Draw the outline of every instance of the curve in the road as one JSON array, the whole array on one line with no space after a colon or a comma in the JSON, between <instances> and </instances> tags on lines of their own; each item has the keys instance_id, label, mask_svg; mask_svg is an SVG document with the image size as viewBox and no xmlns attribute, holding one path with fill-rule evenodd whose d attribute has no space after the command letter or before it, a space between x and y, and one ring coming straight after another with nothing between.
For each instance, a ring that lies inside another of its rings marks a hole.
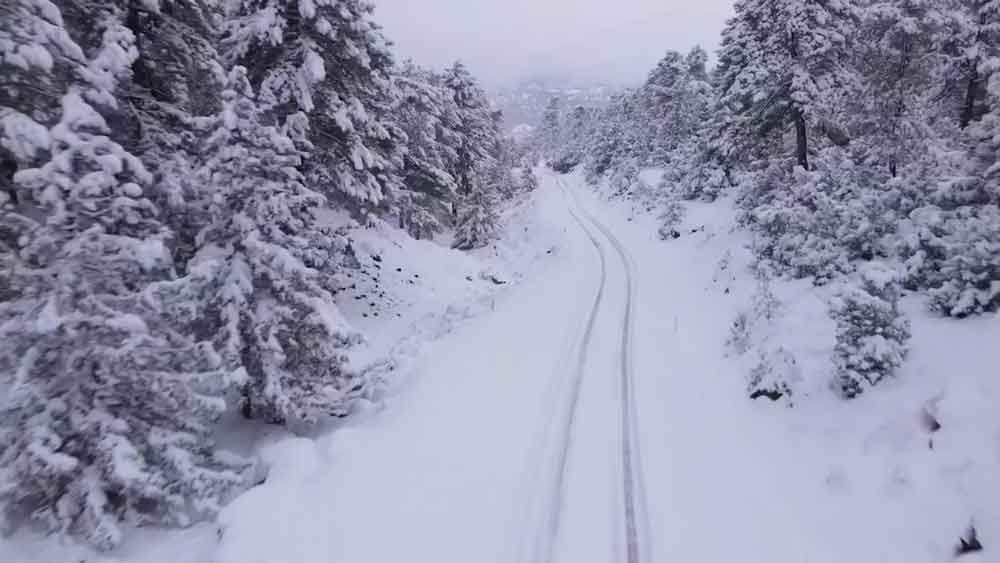
<instances>
[{"instance_id":1,"label":"curve in the road","mask_svg":"<svg viewBox=\"0 0 1000 563\"><path fill-rule=\"evenodd\" d=\"M607 274L607 260L603 249L594 235L571 208L569 213L582 229L596 250L600 260L600 272L599 285L578 350L578 355L571 387L567 412L559 436L556 463L555 480L551 487L552 497L549 502L549 512L547 534L541 540L544 546L536 550L534 559L540 563L552 563L562 515L566 478L571 440L585 369L586 360L598 314L604 297Z\"/></svg>"},{"instance_id":2,"label":"curve in the road","mask_svg":"<svg viewBox=\"0 0 1000 563\"><path fill-rule=\"evenodd\" d=\"M604 236L615 250L623 264L627 284L625 310L622 321L622 335L620 355L621 377L621 435L624 504L624 526L626 553L626 563L641 563L644 553L649 553L648 523L645 502L646 498L642 467L640 442L638 438L638 424L635 405L634 380L631 358L635 294L637 277L631 255L615 235L577 202L577 206L590 224ZM560 179L559 184L564 193L569 192ZM580 222L579 217L571 211L575 219ZM593 237L594 244L600 246Z\"/></svg>"},{"instance_id":3,"label":"curve in the road","mask_svg":"<svg viewBox=\"0 0 1000 563\"><path fill-rule=\"evenodd\" d=\"M639 534L649 530L646 525L645 490L641 460L641 452L635 403L634 378L631 360L631 342L633 330L635 278L631 257L617 238L602 224L591 217L591 221L609 240L615 248L624 265L628 284L626 308L623 324L621 358L622 382L622 458L624 478L624 492L627 563L639 563L644 552L648 553L648 546L643 545L646 539Z\"/></svg>"}]
</instances>

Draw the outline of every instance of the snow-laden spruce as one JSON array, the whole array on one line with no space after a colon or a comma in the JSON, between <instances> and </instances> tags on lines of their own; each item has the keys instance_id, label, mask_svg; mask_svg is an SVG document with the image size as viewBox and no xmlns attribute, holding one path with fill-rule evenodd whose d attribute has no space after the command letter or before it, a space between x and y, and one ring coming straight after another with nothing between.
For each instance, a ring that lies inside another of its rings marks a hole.
<instances>
[{"instance_id":1,"label":"snow-laden spruce","mask_svg":"<svg viewBox=\"0 0 1000 563\"><path fill-rule=\"evenodd\" d=\"M554 170L564 172L568 171L559 167L556 163L555 154L563 149L564 143L569 140L564 137L562 119L562 101L557 95L550 99L543 112L541 124L533 133L532 141L539 155L552 161Z\"/></svg>"},{"instance_id":2,"label":"snow-laden spruce","mask_svg":"<svg viewBox=\"0 0 1000 563\"><path fill-rule=\"evenodd\" d=\"M209 426L225 409L223 377L212 349L175 330L151 287L169 276L171 263L155 208L143 193L152 178L139 161L107 137L108 126L78 90L64 96L62 120L51 129L50 159L39 167L20 171L15 178L25 200L3 219L18 230L16 248L4 248L5 298L0 307L0 365L11 387L0 413L0 498L12 526L28 516L50 529L75 534L102 548L114 547L121 539L120 523L186 524L192 515L214 511L233 488L242 484L241 462L213 454Z\"/></svg>"},{"instance_id":3,"label":"snow-laden spruce","mask_svg":"<svg viewBox=\"0 0 1000 563\"><path fill-rule=\"evenodd\" d=\"M595 109L582 106L576 106L566 115L560 129L561 141L551 160L551 167L558 172L568 172L582 163L586 156L591 135L590 129L593 125Z\"/></svg>"},{"instance_id":4,"label":"snow-laden spruce","mask_svg":"<svg viewBox=\"0 0 1000 563\"><path fill-rule=\"evenodd\" d=\"M482 193L477 193L471 197L465 199L461 209L453 243L453 247L460 250L470 250L486 246L495 238L498 218L494 210L496 203L490 195Z\"/></svg>"},{"instance_id":5,"label":"snow-laden spruce","mask_svg":"<svg viewBox=\"0 0 1000 563\"><path fill-rule=\"evenodd\" d=\"M244 68L236 67L229 74L220 114L204 124L207 135L202 151L204 162L194 177L210 195L210 222L198 235L199 251L194 260L185 293L200 312L204 332L218 347L226 368L238 383L244 415L279 422L297 420L314 421L323 414L344 414L363 387L363 381L346 367L345 350L358 339L337 309L323 279L331 273L306 263L307 257L319 249L331 250L329 236L319 225L315 215L326 199L306 186L300 168L304 155L289 134L289 130L264 125Z\"/></svg>"},{"instance_id":6,"label":"snow-laden spruce","mask_svg":"<svg viewBox=\"0 0 1000 563\"><path fill-rule=\"evenodd\" d=\"M457 175L459 163L459 153L462 137L459 131L462 125L454 94L444 83L444 75L407 63L393 78L400 93L395 110L397 122L407 137L403 171L403 189L397 194L394 202L400 226L417 238L429 238L443 230L451 218L458 193Z\"/></svg>"},{"instance_id":7,"label":"snow-laden spruce","mask_svg":"<svg viewBox=\"0 0 1000 563\"><path fill-rule=\"evenodd\" d=\"M478 177L483 171L493 165L497 158L500 149L499 114L493 111L489 101L475 79L462 63L457 63L444 72L444 83L450 90L458 112L460 141L458 148L458 160L455 174L458 184L460 196L471 196L479 186Z\"/></svg>"}]
</instances>

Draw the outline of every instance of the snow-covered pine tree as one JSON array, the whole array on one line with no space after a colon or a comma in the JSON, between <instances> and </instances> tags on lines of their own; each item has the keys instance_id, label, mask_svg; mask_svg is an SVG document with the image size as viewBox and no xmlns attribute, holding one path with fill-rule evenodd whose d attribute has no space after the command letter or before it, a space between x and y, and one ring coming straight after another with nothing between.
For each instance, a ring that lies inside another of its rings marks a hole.
<instances>
[{"instance_id":1,"label":"snow-covered pine tree","mask_svg":"<svg viewBox=\"0 0 1000 563\"><path fill-rule=\"evenodd\" d=\"M869 263L861 266L857 285L847 285L831 303L831 315L837 323L837 341L834 352L834 363L837 369L834 386L846 398L853 398L863 393L866 388L876 385L885 378L893 375L902 364L907 352L907 343L910 337L909 323L898 308L900 289L898 277L890 267L876 263Z\"/></svg>"},{"instance_id":2,"label":"snow-covered pine tree","mask_svg":"<svg viewBox=\"0 0 1000 563\"><path fill-rule=\"evenodd\" d=\"M708 117L713 92L708 80L706 67L707 55L704 50L697 47L686 55L671 51L658 63L642 87L634 93L637 110L628 129L635 131L632 155L644 166L664 167L666 181L657 186L660 191L678 192L690 197L704 193L706 168L704 154L698 154L706 149L701 140Z\"/></svg>"},{"instance_id":3,"label":"snow-covered pine tree","mask_svg":"<svg viewBox=\"0 0 1000 563\"><path fill-rule=\"evenodd\" d=\"M893 178L901 173L901 169L917 161L928 152L928 145L935 136L932 106L936 97L933 76L935 66L940 63L940 55L934 54L935 38L940 34L946 20L942 2L931 0L871 0L862 7L858 46L854 54L854 63L863 77L863 88L859 96L850 101L850 128L856 151L861 151L870 165L884 167Z\"/></svg>"},{"instance_id":4,"label":"snow-covered pine tree","mask_svg":"<svg viewBox=\"0 0 1000 563\"><path fill-rule=\"evenodd\" d=\"M565 138L563 129L562 102L561 97L553 96L549 100L543 113L541 123L534 133L533 143L537 152L545 159L552 159L561 146Z\"/></svg>"},{"instance_id":5,"label":"snow-covered pine tree","mask_svg":"<svg viewBox=\"0 0 1000 563\"><path fill-rule=\"evenodd\" d=\"M498 220L496 195L492 193L492 189L481 189L464 199L459 212L459 217L452 247L459 250L471 250L487 246L495 237Z\"/></svg>"},{"instance_id":6,"label":"snow-covered pine tree","mask_svg":"<svg viewBox=\"0 0 1000 563\"><path fill-rule=\"evenodd\" d=\"M780 143L783 135L790 128L795 132L795 147L792 152L799 166L809 168L810 140L809 130L836 131L839 108L857 83L855 72L848 63L850 59L847 47L854 30L851 3L840 0L740 0L735 3L736 14L727 24L723 32L717 71L718 103L715 111L719 119L718 149L724 160L737 164L760 152L769 143Z\"/></svg>"},{"instance_id":7,"label":"snow-covered pine tree","mask_svg":"<svg viewBox=\"0 0 1000 563\"><path fill-rule=\"evenodd\" d=\"M554 152L551 161L552 170L562 173L567 173L576 167L585 159L592 133L591 129L594 125L595 111L579 105L572 109L564 119L563 130L563 140Z\"/></svg>"},{"instance_id":8,"label":"snow-covered pine tree","mask_svg":"<svg viewBox=\"0 0 1000 563\"><path fill-rule=\"evenodd\" d=\"M458 132L460 140L458 151L457 167L452 173L458 182L460 196L469 196L476 191L478 178L483 170L489 168L495 160L499 149L500 131L499 123L500 115L493 110L485 93L462 63L458 62L445 71L444 84L450 90L458 112Z\"/></svg>"},{"instance_id":9,"label":"snow-covered pine tree","mask_svg":"<svg viewBox=\"0 0 1000 563\"><path fill-rule=\"evenodd\" d=\"M203 124L208 134L202 149L203 162L195 176L211 196L211 222L199 235L199 255L194 259L185 291L190 301L198 303L207 328L233 378L239 380L244 415L280 423L296 420L310 422L325 414L341 415L348 412L358 394L367 391L363 378L348 369L344 352L359 339L341 316L325 283L327 272L310 266L304 259L318 249L332 250L329 234L319 227L315 212L326 200L305 186L301 171L303 139L296 143L278 127L264 125L243 67L235 67L229 74L220 114ZM299 125L305 121L303 117L288 123Z\"/></svg>"},{"instance_id":10,"label":"snow-covered pine tree","mask_svg":"<svg viewBox=\"0 0 1000 563\"><path fill-rule=\"evenodd\" d=\"M139 160L110 138L110 127L96 108L113 106L116 80L126 74L135 57L132 34L111 17L100 21L102 41L91 59L59 59L72 68L61 80L39 82L47 88L65 88L57 123L34 139L44 155L36 167L19 169L14 178L20 197L1 201L0 218L5 227L0 256L0 376L8 390L0 407L0 502L7 527L31 518L51 530L76 535L100 548L111 548L121 540L121 521L133 524L186 524L191 516L216 510L230 491L242 484L241 461L213 453L209 426L225 409L224 384L213 349L177 331L155 287L169 279L172 261L163 241L167 235L146 192L153 178ZM34 3L44 35L57 40L60 54L82 54L68 42L58 9L50 3ZM30 37L30 30L20 30L18 37ZM29 49L43 48L38 43L27 43ZM33 52L36 62L48 56Z\"/></svg>"},{"instance_id":11,"label":"snow-covered pine tree","mask_svg":"<svg viewBox=\"0 0 1000 563\"><path fill-rule=\"evenodd\" d=\"M676 145L679 140L688 133L685 123L673 119L680 111L685 98L687 65L682 55L675 51L668 51L651 72L643 86L635 93L640 111L644 114L642 119L645 123L635 125L641 139L638 153L633 155L642 162L661 166L666 163L669 153Z\"/></svg>"},{"instance_id":12,"label":"snow-covered pine tree","mask_svg":"<svg viewBox=\"0 0 1000 563\"><path fill-rule=\"evenodd\" d=\"M518 181L514 171L518 166L518 153L516 145L511 139L501 136L497 140L497 149L495 159L484 168L482 184L501 201L509 201L515 198L522 190L522 184Z\"/></svg>"},{"instance_id":13,"label":"snow-covered pine tree","mask_svg":"<svg viewBox=\"0 0 1000 563\"><path fill-rule=\"evenodd\" d=\"M732 184L725 165L720 162L717 154L713 151L711 122L707 118L696 132L684 140L670 155L671 164L665 170L663 182L682 199L701 199L713 201Z\"/></svg>"},{"instance_id":14,"label":"snow-covered pine tree","mask_svg":"<svg viewBox=\"0 0 1000 563\"><path fill-rule=\"evenodd\" d=\"M223 57L228 64L246 66L251 85L257 91L264 117L280 125L289 116L304 112L309 118L309 140L315 148L303 165L306 181L329 198L358 212L374 209L397 189L400 178L396 171L402 166L401 133L389 118L394 96L391 75L393 59L382 33L371 17L374 7L364 0L224 0Z\"/></svg>"},{"instance_id":15,"label":"snow-covered pine tree","mask_svg":"<svg viewBox=\"0 0 1000 563\"><path fill-rule=\"evenodd\" d=\"M615 97L606 107L601 109L596 119L590 146L588 150L584 168L586 177L590 183L595 183L606 173L613 170L621 163L632 158L634 152L634 140L636 121L635 101L631 92L625 92Z\"/></svg>"},{"instance_id":16,"label":"snow-covered pine tree","mask_svg":"<svg viewBox=\"0 0 1000 563\"><path fill-rule=\"evenodd\" d=\"M991 74L996 71L987 63L1000 51L1000 3L996 0L941 0L941 9L948 16L944 30L938 35L937 50L944 55L938 70L942 85L938 96L950 103L945 109L963 129L979 119L989 111L987 92Z\"/></svg>"},{"instance_id":17,"label":"snow-covered pine tree","mask_svg":"<svg viewBox=\"0 0 1000 563\"><path fill-rule=\"evenodd\" d=\"M394 77L399 94L395 112L397 122L406 135L403 175L403 189L397 194L394 203L401 227L417 238L431 237L442 230L444 224L449 221L458 190L456 180L452 173L457 171L459 150L462 140L458 130L461 126L457 106L450 90L442 85L444 77L407 62Z\"/></svg>"},{"instance_id":18,"label":"snow-covered pine tree","mask_svg":"<svg viewBox=\"0 0 1000 563\"><path fill-rule=\"evenodd\" d=\"M981 119L970 124L966 131L972 148L964 174L938 182L929 203L914 210L907 221L909 235L904 241L911 285L929 290L931 309L950 316L963 317L1000 309L1000 187L1000 72L993 71L987 102L990 109ZM1000 57L985 65L984 71L991 67L1000 69Z\"/></svg>"},{"instance_id":19,"label":"snow-covered pine tree","mask_svg":"<svg viewBox=\"0 0 1000 563\"><path fill-rule=\"evenodd\" d=\"M979 72L990 75L987 100L988 111L972 131L973 147L972 164L975 175L980 179L985 198L995 204L1000 203L1000 30L997 31L997 50L988 58L984 58ZM1000 0L992 1L994 21L1000 20Z\"/></svg>"}]
</instances>

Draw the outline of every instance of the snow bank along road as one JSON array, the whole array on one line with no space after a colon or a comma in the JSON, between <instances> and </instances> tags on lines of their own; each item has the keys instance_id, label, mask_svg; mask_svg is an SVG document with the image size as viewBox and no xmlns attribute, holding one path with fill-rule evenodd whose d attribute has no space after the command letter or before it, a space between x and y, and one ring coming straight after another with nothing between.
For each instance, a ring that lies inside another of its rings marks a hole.
<instances>
[{"instance_id":1,"label":"snow bank along road","mask_svg":"<svg viewBox=\"0 0 1000 563\"><path fill-rule=\"evenodd\" d=\"M600 202L574 177L545 176L534 198L549 231L559 233L550 263L496 303L495 311L472 320L425 351L412 379L377 412L318 440L292 439L276 443L262 453L273 466L267 482L237 499L222 513L223 534L211 563L392 563L403 561L446 563L629 563L682 560L711 563L792 561L815 563L837 560L816 557L806 534L796 534L796 520L782 517L781 484L740 421L751 420L741 388L720 378L719 329L731 320L730 312L706 307L705 290L681 272L698 266L670 256L648 230L630 224Z\"/></svg>"}]
</instances>

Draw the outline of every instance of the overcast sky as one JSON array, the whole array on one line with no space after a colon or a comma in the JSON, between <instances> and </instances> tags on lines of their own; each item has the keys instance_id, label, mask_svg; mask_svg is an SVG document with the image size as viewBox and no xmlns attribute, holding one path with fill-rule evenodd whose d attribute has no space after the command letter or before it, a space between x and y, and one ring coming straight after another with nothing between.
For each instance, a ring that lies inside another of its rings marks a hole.
<instances>
[{"instance_id":1,"label":"overcast sky","mask_svg":"<svg viewBox=\"0 0 1000 563\"><path fill-rule=\"evenodd\" d=\"M376 7L376 20L384 26L386 34L396 45L396 51L400 58L412 58L422 64L441 67L461 58L479 78L492 85L502 85L537 76L558 76L618 82L639 82L667 49L686 50L698 43L714 52L722 26L732 10L733 0L373 0Z\"/></svg>"}]
</instances>

